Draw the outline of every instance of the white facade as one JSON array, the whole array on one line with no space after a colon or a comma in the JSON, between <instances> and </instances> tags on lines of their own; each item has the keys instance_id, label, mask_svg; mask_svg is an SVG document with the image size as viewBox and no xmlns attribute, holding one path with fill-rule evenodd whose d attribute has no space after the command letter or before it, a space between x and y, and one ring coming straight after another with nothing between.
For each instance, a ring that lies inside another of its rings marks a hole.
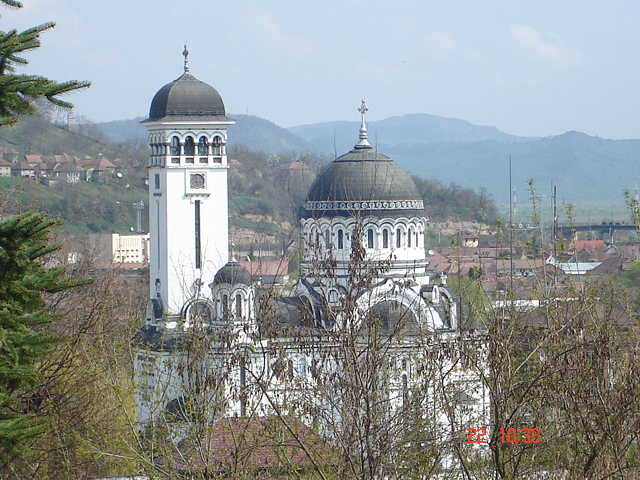
<instances>
[{"instance_id":1,"label":"white facade","mask_svg":"<svg viewBox=\"0 0 640 480\"><path fill-rule=\"evenodd\" d=\"M227 158L226 153L227 127L235 122L229 120L205 122L168 121L144 122L148 129L151 152L149 171L150 285L150 298L161 299L165 313L178 314L189 300L203 293L202 288L228 260L228 223Z\"/></svg>"}]
</instances>

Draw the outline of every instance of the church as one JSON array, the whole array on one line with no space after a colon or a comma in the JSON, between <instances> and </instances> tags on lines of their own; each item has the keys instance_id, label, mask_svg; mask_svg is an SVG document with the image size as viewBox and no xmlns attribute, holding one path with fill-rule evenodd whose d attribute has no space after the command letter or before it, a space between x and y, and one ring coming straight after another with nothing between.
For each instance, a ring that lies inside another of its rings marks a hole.
<instances>
[{"instance_id":1,"label":"church","mask_svg":"<svg viewBox=\"0 0 640 480\"><path fill-rule=\"evenodd\" d=\"M386 410L402 409L422 384L429 384L429 407L421 411L448 433L453 421L479 426L487 424L488 398L478 374L449 350L470 334L460 314L461 302L447 287L445 278L430 270L425 239L428 223L422 198L409 174L368 142L366 101L358 107L361 124L351 150L336 158L318 175L299 211L298 247L301 251L299 277L283 291L262 286L238 263L229 247L227 160L228 129L232 124L219 91L190 74L185 47L184 73L154 94L146 121L150 150L149 169L149 211L150 247L149 300L146 319L135 340L136 403L141 430L171 419L185 425L195 421L194 398L202 395L207 411L199 421L230 417L292 415L331 438L330 418L343 417L340 406L343 398L358 398L349 408L357 410L362 392L350 396L344 375L369 375L379 380ZM465 412L462 417L437 404L443 382L435 382L437 368L427 369L427 358L445 359L450 385L465 385L456 395ZM349 361L346 348L370 352L374 343L378 353L367 356L367 366L359 355ZM328 415L318 413L325 407L335 413Z\"/></svg>"}]
</instances>

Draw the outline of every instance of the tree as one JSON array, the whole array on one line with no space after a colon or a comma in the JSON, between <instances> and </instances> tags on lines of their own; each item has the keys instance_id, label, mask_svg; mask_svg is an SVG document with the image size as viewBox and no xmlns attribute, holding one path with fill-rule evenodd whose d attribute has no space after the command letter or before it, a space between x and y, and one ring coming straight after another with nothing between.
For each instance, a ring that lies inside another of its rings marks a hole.
<instances>
[{"instance_id":1,"label":"tree","mask_svg":"<svg viewBox=\"0 0 640 480\"><path fill-rule=\"evenodd\" d=\"M47 244L47 238L52 228L58 222L47 219L43 214L27 214L0 221L0 463L5 464L23 449L27 449L29 442L43 432L43 425L40 418L29 411L38 398L24 398L21 394L24 388L34 383L38 377L38 362L47 354L55 338L48 332L40 329L52 321L52 315L47 311L42 295L70 288L78 283L64 278L64 269L47 267L39 261L57 248Z\"/></svg>"},{"instance_id":2,"label":"tree","mask_svg":"<svg viewBox=\"0 0 640 480\"><path fill-rule=\"evenodd\" d=\"M91 83L84 81L75 81L57 82L41 76L36 75L16 74L16 65L25 65L29 62L21 56L25 52L40 47L40 33L54 28L55 23L50 22L27 29L19 34L16 29L6 32L0 32L0 125L9 125L15 123L18 115L31 114L37 113L37 109L32 100L39 98L44 98L56 106L69 109L73 105L58 98L58 96L82 88L88 87ZM14 0L0 0L3 5L16 8L21 8L22 4Z\"/></svg>"}]
</instances>

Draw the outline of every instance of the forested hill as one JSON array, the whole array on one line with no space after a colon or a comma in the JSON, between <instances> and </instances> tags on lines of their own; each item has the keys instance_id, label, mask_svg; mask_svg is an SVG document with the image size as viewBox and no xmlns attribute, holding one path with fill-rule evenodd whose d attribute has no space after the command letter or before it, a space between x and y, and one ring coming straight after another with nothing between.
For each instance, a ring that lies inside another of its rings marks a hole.
<instances>
[{"instance_id":1,"label":"forested hill","mask_svg":"<svg viewBox=\"0 0 640 480\"><path fill-rule=\"evenodd\" d=\"M512 157L513 184L522 198L526 198L527 182L532 177L541 189L553 183L557 184L564 200L574 203L588 202L621 203L623 190L635 189L640 172L640 140L609 140L573 131L550 137L522 137L511 135L491 126L476 125L462 120L423 114L410 114L369 122L369 138L378 149L391 156L400 166L421 177L437 180L446 185L453 183L477 190L484 188L500 202L508 201L507 158ZM312 152L330 157L341 154L352 148L359 126L358 122L337 121L298 126L284 129L267 120L256 117L239 115L231 133L231 143L246 145L252 150L268 153ZM144 143L144 130L135 120L96 125L104 134L118 139L133 138Z\"/></svg>"},{"instance_id":2,"label":"forested hill","mask_svg":"<svg viewBox=\"0 0 640 480\"><path fill-rule=\"evenodd\" d=\"M300 153L318 151L310 143L286 129L281 127L270 121L259 117L248 115L230 115L237 123L229 128L231 144L244 146L253 150L271 154L278 154L295 152ZM105 137L114 142L132 141L144 143L146 138L146 130L140 123L144 117L139 117L134 119L114 121L95 124L95 126Z\"/></svg>"},{"instance_id":3,"label":"forested hill","mask_svg":"<svg viewBox=\"0 0 640 480\"><path fill-rule=\"evenodd\" d=\"M71 130L53 125L42 117L27 117L15 126L0 128L0 145L4 157L15 164L22 163L25 154L34 154L50 164L56 161L54 155L64 154L76 160L101 157L115 161L119 175L113 175L97 183L83 180L77 184L68 184L64 181L55 186L45 186L36 181L13 178L0 179L0 195L5 201L0 203L0 214L35 209L47 211L63 220L68 231L81 232L127 232L135 223L134 202L146 198L146 179L147 146L138 141L114 142L107 138L103 129L93 125L73 126ZM273 233L285 225L292 225L297 211L318 171L330 159L307 153L282 153L278 155L257 152L258 148L231 145L229 152L229 188L231 224L249 231ZM495 207L488 196L456 185L444 185L435 180L416 178L416 182L425 199L427 214L434 219L474 220L491 222L495 217ZM254 133L257 144L264 146L264 141L259 139L259 133ZM282 129L285 133L280 138L285 140L290 133ZM254 117L246 117L244 122L252 122ZM258 125L264 121L256 119Z\"/></svg>"}]
</instances>

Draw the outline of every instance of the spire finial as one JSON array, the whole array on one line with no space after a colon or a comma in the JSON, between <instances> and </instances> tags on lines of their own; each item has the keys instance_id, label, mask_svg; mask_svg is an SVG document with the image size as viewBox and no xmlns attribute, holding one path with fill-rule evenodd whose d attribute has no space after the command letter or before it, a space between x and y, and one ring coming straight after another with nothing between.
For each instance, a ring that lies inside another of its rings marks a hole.
<instances>
[{"instance_id":1,"label":"spire finial","mask_svg":"<svg viewBox=\"0 0 640 480\"><path fill-rule=\"evenodd\" d=\"M366 120L366 113L368 109L365 98L362 98L361 106L357 109L361 115L361 126L359 132L359 140L355 147L356 148L372 148L368 140L368 134Z\"/></svg>"},{"instance_id":2,"label":"spire finial","mask_svg":"<svg viewBox=\"0 0 640 480\"><path fill-rule=\"evenodd\" d=\"M185 43L183 52L182 53L183 57L184 55L184 72L187 73L189 72L189 66L188 61L189 51L188 51L186 43Z\"/></svg>"}]
</instances>

